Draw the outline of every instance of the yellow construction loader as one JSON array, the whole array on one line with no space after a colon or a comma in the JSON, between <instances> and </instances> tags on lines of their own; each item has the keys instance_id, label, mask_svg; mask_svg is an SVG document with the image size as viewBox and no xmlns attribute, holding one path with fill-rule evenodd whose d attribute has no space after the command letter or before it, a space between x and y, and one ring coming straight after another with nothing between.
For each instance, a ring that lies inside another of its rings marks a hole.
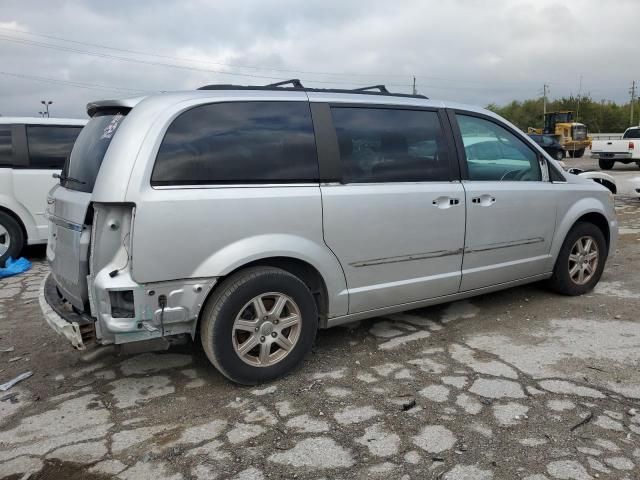
<instances>
[{"instance_id":1,"label":"yellow construction loader","mask_svg":"<svg viewBox=\"0 0 640 480\"><path fill-rule=\"evenodd\" d=\"M555 135L563 148L571 157L578 158L583 156L586 148L591 145L591 139L588 135L587 127L584 123L573 122L573 111L559 111L555 112L547 112L544 116L544 129L528 127L528 133Z\"/></svg>"}]
</instances>

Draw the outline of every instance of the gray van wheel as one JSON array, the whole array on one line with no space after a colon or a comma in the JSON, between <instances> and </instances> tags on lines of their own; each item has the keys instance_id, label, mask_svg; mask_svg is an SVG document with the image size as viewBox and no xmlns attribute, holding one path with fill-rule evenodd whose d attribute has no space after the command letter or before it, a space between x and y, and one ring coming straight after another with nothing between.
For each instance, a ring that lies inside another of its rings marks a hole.
<instances>
[{"instance_id":1,"label":"gray van wheel","mask_svg":"<svg viewBox=\"0 0 640 480\"><path fill-rule=\"evenodd\" d=\"M3 212L0 212L0 267L4 267L6 260L10 257L17 258L20 254L24 245L24 235L21 227L15 219L9 215Z\"/></svg>"},{"instance_id":2,"label":"gray van wheel","mask_svg":"<svg viewBox=\"0 0 640 480\"><path fill-rule=\"evenodd\" d=\"M550 287L558 293L572 296L584 294L592 290L599 280L602 274L607 256L605 239L603 233L596 225L586 222L578 222L567 235L558 256L550 282Z\"/></svg>"},{"instance_id":3,"label":"gray van wheel","mask_svg":"<svg viewBox=\"0 0 640 480\"><path fill-rule=\"evenodd\" d=\"M207 357L220 372L234 382L250 385L270 381L286 374L299 364L312 345L316 334L318 323L317 307L310 291L300 279L283 270L271 267L256 267L238 272L227 279L219 286L206 304L201 319L201 341Z\"/></svg>"}]
</instances>

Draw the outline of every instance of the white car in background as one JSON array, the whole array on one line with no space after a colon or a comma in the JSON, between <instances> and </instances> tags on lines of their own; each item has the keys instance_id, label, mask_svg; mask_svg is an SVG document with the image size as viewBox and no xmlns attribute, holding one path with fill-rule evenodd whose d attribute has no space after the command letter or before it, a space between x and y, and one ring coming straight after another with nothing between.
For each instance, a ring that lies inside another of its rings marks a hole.
<instances>
[{"instance_id":1,"label":"white car in background","mask_svg":"<svg viewBox=\"0 0 640 480\"><path fill-rule=\"evenodd\" d=\"M45 217L47 193L57 182L53 174L60 173L76 139L86 121L81 119L0 117L0 267L4 266L7 257L17 258L25 245L46 243L48 235L48 223Z\"/></svg>"}]
</instances>

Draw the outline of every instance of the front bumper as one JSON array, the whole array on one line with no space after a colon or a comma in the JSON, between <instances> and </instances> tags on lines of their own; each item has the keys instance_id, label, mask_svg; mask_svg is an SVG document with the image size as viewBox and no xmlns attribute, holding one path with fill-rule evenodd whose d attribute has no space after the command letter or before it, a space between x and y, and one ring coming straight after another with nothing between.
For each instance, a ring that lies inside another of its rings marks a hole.
<instances>
[{"instance_id":1,"label":"front bumper","mask_svg":"<svg viewBox=\"0 0 640 480\"><path fill-rule=\"evenodd\" d=\"M85 350L88 344L95 342L95 321L74 311L69 303L63 300L59 294L54 278L50 273L43 281L40 288L39 303L46 322L55 332L69 340L75 349L81 350Z\"/></svg>"}]
</instances>

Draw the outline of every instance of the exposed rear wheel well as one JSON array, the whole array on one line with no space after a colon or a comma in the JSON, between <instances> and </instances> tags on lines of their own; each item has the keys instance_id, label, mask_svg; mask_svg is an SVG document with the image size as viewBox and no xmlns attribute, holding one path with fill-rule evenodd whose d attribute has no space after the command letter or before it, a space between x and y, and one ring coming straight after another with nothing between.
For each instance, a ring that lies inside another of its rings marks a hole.
<instances>
[{"instance_id":1,"label":"exposed rear wheel well","mask_svg":"<svg viewBox=\"0 0 640 480\"><path fill-rule=\"evenodd\" d=\"M606 242L607 249L609 248L610 242L610 233L608 221L606 217L599 213L592 212L584 215L577 220L576 223L581 222L591 223L599 228L602 232L605 238Z\"/></svg>"},{"instance_id":2,"label":"exposed rear wheel well","mask_svg":"<svg viewBox=\"0 0 640 480\"><path fill-rule=\"evenodd\" d=\"M7 208L0 206L0 211L10 216L14 219L16 220L22 231L24 236L25 245L26 245L28 240L28 236L26 228L20 217L11 210Z\"/></svg>"},{"instance_id":3,"label":"exposed rear wheel well","mask_svg":"<svg viewBox=\"0 0 640 480\"><path fill-rule=\"evenodd\" d=\"M299 278L309 289L316 303L319 316L318 323L320 327L325 327L327 322L328 310L328 296L325 283L321 275L315 267L304 261L289 257L273 257L259 260L249 263L237 268L223 277L220 277L216 285L209 294L210 297L224 279L238 272L247 268L259 266L279 268Z\"/></svg>"}]
</instances>

